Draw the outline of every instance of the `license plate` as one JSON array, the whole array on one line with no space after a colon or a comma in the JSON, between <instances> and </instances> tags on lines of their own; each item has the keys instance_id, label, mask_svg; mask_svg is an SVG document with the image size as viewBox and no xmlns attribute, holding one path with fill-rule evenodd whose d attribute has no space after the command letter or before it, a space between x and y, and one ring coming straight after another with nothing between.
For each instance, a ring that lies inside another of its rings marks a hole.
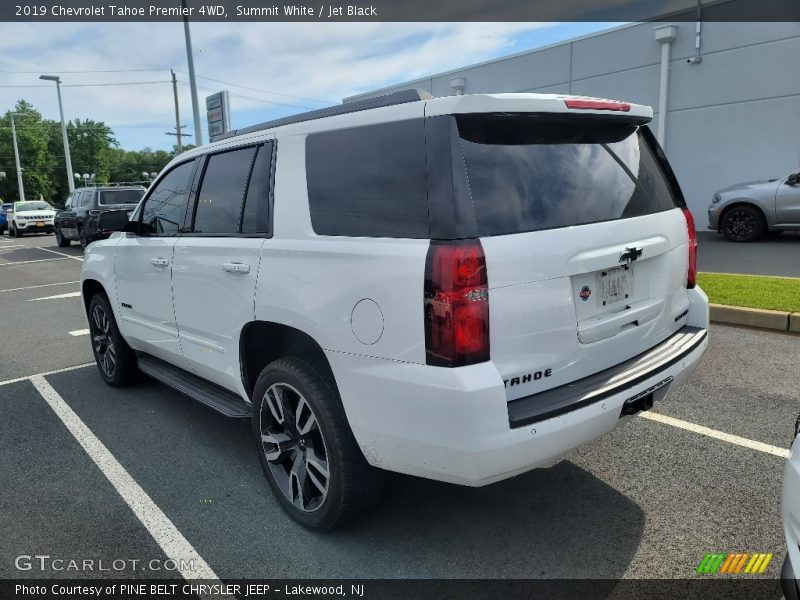
<instances>
[{"instance_id":1,"label":"license plate","mask_svg":"<svg viewBox=\"0 0 800 600\"><path fill-rule=\"evenodd\" d=\"M45 226L45 222L43 222L39 221L41 222L37 222L34 224L38 227L43 227Z\"/></svg>"},{"instance_id":2,"label":"license plate","mask_svg":"<svg viewBox=\"0 0 800 600\"><path fill-rule=\"evenodd\" d=\"M598 280L597 285L599 293L599 300L604 306L613 303L627 300L630 294L632 281L632 270L630 266L621 266L598 272L597 276Z\"/></svg>"}]
</instances>

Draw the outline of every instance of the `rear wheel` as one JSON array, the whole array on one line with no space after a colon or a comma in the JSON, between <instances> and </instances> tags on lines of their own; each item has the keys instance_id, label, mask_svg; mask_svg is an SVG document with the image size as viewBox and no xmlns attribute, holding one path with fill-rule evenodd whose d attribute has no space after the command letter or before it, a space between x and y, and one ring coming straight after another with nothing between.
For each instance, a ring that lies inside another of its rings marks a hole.
<instances>
[{"instance_id":1,"label":"rear wheel","mask_svg":"<svg viewBox=\"0 0 800 600\"><path fill-rule=\"evenodd\" d=\"M721 225L722 230L727 239L736 242L750 242L756 240L764 234L766 228L766 224L763 216L759 210L754 207L747 205L739 205L729 209L723 214Z\"/></svg>"},{"instance_id":2,"label":"rear wheel","mask_svg":"<svg viewBox=\"0 0 800 600\"><path fill-rule=\"evenodd\" d=\"M99 292L92 297L89 307L89 314L90 334L93 352L100 373L105 382L114 387L120 387L128 384L133 381L138 373L138 369L135 354L122 337L117 326L113 313L106 297Z\"/></svg>"},{"instance_id":3,"label":"rear wheel","mask_svg":"<svg viewBox=\"0 0 800 600\"><path fill-rule=\"evenodd\" d=\"M355 517L379 500L386 474L370 466L364 458L348 425L335 384L310 363L298 358L282 358L271 363L262 371L256 383L253 398L253 429L263 470L277 499L294 520L313 530L327 531Z\"/></svg>"},{"instance_id":4,"label":"rear wheel","mask_svg":"<svg viewBox=\"0 0 800 600\"><path fill-rule=\"evenodd\" d=\"M59 227L55 227L55 236L59 247L70 247L70 240L64 237Z\"/></svg>"}]
</instances>

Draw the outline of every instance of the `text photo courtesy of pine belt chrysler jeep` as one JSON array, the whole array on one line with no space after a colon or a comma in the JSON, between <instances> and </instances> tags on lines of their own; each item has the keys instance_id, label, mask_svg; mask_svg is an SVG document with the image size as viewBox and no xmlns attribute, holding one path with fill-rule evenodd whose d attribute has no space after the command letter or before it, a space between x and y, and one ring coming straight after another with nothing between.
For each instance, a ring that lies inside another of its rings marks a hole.
<instances>
[{"instance_id":1,"label":"text photo courtesy of pine belt chrysler jeep","mask_svg":"<svg viewBox=\"0 0 800 600\"><path fill-rule=\"evenodd\" d=\"M311 529L326 530L354 517L378 499L387 470L470 486L483 486L544 465L614 429L625 417L649 408L688 378L707 346L708 298L695 284L696 244L694 224L670 166L647 126L653 110L625 102L541 94L468 95L438 98L410 90L286 118L238 131L176 157L155 180L130 218L125 211L103 213L99 226L116 233L88 247L81 283L99 373L110 386L125 385L141 371L230 417L250 419L263 470L279 502L293 518Z\"/></svg>"}]
</instances>

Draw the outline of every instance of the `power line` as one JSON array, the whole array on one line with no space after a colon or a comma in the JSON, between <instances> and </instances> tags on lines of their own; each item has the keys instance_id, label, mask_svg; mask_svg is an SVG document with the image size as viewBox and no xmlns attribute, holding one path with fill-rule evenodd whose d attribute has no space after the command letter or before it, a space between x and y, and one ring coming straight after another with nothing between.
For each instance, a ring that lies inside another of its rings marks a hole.
<instances>
[{"instance_id":1,"label":"power line","mask_svg":"<svg viewBox=\"0 0 800 600\"><path fill-rule=\"evenodd\" d=\"M170 83L170 80L159 80L157 81L125 82L90 83L82 84L61 84L62 87L93 87L116 86L143 85ZM48 85L28 84L12 84L10 85L0 85L0 88L51 88L53 87Z\"/></svg>"},{"instance_id":2,"label":"power line","mask_svg":"<svg viewBox=\"0 0 800 600\"><path fill-rule=\"evenodd\" d=\"M148 72L165 71L170 69L164 68L155 68L149 69L145 68L129 69L92 70L75 70L61 71L48 68L34 71L12 70L0 70L0 73L13 74L38 74L44 72L63 74L99 73L111 73L134 72Z\"/></svg>"},{"instance_id":3,"label":"power line","mask_svg":"<svg viewBox=\"0 0 800 600\"><path fill-rule=\"evenodd\" d=\"M308 106L288 103L242 95L231 92L229 92L230 96L255 102L266 104L276 105L307 110L312 110L312 108ZM206 91L215 91L214 88L198 85L197 88ZM177 83L185 87L189 87L189 84L179 81Z\"/></svg>"},{"instance_id":4,"label":"power line","mask_svg":"<svg viewBox=\"0 0 800 600\"><path fill-rule=\"evenodd\" d=\"M212 78L207 76L197 75L197 77L202 79L236 87L253 91L290 98L309 101L326 104L337 104L337 102L329 100L324 100L313 98L287 94L263 89L256 88L235 83ZM179 69L174 69L178 72L187 73Z\"/></svg>"}]
</instances>

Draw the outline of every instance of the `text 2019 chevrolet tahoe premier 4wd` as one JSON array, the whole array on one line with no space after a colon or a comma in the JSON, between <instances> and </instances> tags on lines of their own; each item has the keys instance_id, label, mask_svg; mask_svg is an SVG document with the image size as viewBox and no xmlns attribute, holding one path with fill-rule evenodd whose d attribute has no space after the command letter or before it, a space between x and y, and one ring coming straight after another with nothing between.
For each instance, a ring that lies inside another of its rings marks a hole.
<instances>
[{"instance_id":1,"label":"text 2019 chevrolet tahoe premier 4wd","mask_svg":"<svg viewBox=\"0 0 800 600\"><path fill-rule=\"evenodd\" d=\"M160 173L128 222L125 212L103 214L103 228L119 231L90 246L83 265L82 290L100 375L111 385L127 384L139 370L232 417L250 418L263 469L279 501L296 520L311 528L328 529L356 514L377 498L385 470L472 486L486 485L542 465L612 430L623 417L644 410L687 379L707 346L708 298L695 284L696 241L693 222L671 169L648 128L652 109L622 102L539 94L472 95L435 98L410 90L250 127L178 156Z\"/></svg>"}]
</instances>

